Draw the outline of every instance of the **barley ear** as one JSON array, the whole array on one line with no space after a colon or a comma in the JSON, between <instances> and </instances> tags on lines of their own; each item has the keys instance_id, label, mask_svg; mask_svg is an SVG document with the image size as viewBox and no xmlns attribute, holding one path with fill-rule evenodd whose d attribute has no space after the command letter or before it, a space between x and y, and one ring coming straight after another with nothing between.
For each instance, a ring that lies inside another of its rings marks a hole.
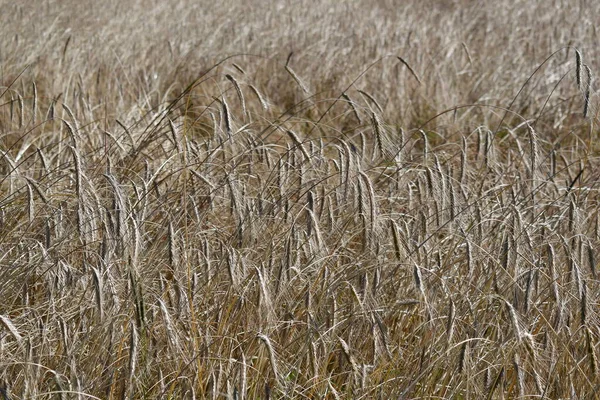
<instances>
[{"instance_id":1,"label":"barley ear","mask_svg":"<svg viewBox=\"0 0 600 400\"><path fill-rule=\"evenodd\" d=\"M379 152L380 157L386 157L386 152L384 146L384 130L381 121L376 113L372 112L371 117L372 128L375 134L376 143L377 149Z\"/></svg>"},{"instance_id":2,"label":"barley ear","mask_svg":"<svg viewBox=\"0 0 600 400\"><path fill-rule=\"evenodd\" d=\"M269 106L268 103L261 94L255 86L251 85L249 85L249 87L254 94L256 96L260 103L262 108L265 110L267 110Z\"/></svg>"},{"instance_id":3,"label":"barley ear","mask_svg":"<svg viewBox=\"0 0 600 400\"><path fill-rule=\"evenodd\" d=\"M405 65L414 78L416 79L419 84L421 84L421 81L418 76L408 63L402 58L398 56L397 55L398 60L404 65Z\"/></svg>"},{"instance_id":4,"label":"barley ear","mask_svg":"<svg viewBox=\"0 0 600 400\"><path fill-rule=\"evenodd\" d=\"M354 372L354 373L358 375L359 371L358 369L358 365L355 359L351 353L348 345L344 339L338 336L338 340L341 346L343 352L347 360L351 365Z\"/></svg>"},{"instance_id":5,"label":"barley ear","mask_svg":"<svg viewBox=\"0 0 600 400\"><path fill-rule=\"evenodd\" d=\"M346 93L343 93L342 96L351 108L353 113L359 124L362 124L362 120L354 103Z\"/></svg>"},{"instance_id":6,"label":"barley ear","mask_svg":"<svg viewBox=\"0 0 600 400\"><path fill-rule=\"evenodd\" d=\"M258 334L257 337L259 339L264 343L267 349L273 374L277 382L279 379L279 375L275 356L275 352L269 337L263 334Z\"/></svg>"},{"instance_id":7,"label":"barley ear","mask_svg":"<svg viewBox=\"0 0 600 400\"><path fill-rule=\"evenodd\" d=\"M226 131L227 134L229 139L233 138L232 137L232 120L230 110L226 101L224 97L221 102L222 103L222 107L223 115L225 123Z\"/></svg>"},{"instance_id":8,"label":"barley ear","mask_svg":"<svg viewBox=\"0 0 600 400\"><path fill-rule=\"evenodd\" d=\"M587 82L584 97L584 106L583 117L586 118L588 117L589 105L590 101L591 79L592 78L591 73L589 66L585 65L584 66L584 67L586 71L587 78Z\"/></svg>"},{"instance_id":9,"label":"barley ear","mask_svg":"<svg viewBox=\"0 0 600 400\"><path fill-rule=\"evenodd\" d=\"M300 78L290 67L286 65L285 68L285 69L292 77L301 88L306 94L309 94L309 90L308 88Z\"/></svg>"},{"instance_id":10,"label":"barley ear","mask_svg":"<svg viewBox=\"0 0 600 400\"><path fill-rule=\"evenodd\" d=\"M246 74L245 70L235 63L232 63L232 66L237 69L240 73L244 75Z\"/></svg>"},{"instance_id":11,"label":"barley ear","mask_svg":"<svg viewBox=\"0 0 600 400\"><path fill-rule=\"evenodd\" d=\"M238 96L241 106L243 116L247 115L246 103L240 86L237 81L232 75L228 74L227 73L226 77L232 84L234 87Z\"/></svg>"},{"instance_id":12,"label":"barley ear","mask_svg":"<svg viewBox=\"0 0 600 400\"><path fill-rule=\"evenodd\" d=\"M136 325L133 321L130 324L130 343L128 377L128 391L131 396L134 392L135 375L137 364L139 345L139 338Z\"/></svg>"},{"instance_id":13,"label":"barley ear","mask_svg":"<svg viewBox=\"0 0 600 400\"><path fill-rule=\"evenodd\" d=\"M576 80L578 89L581 89L581 82L582 62L582 57L580 51L576 49L575 51L576 55Z\"/></svg>"},{"instance_id":14,"label":"barley ear","mask_svg":"<svg viewBox=\"0 0 600 400\"><path fill-rule=\"evenodd\" d=\"M357 90L360 94L367 98L369 101L373 103L381 115L382 114L385 112L379 103L373 96L366 92L362 90Z\"/></svg>"},{"instance_id":15,"label":"barley ear","mask_svg":"<svg viewBox=\"0 0 600 400\"><path fill-rule=\"evenodd\" d=\"M102 277L100 271L92 266L93 276L93 280L95 299L98 311L99 319L102 321L104 318L103 296L102 285L103 287L102 281Z\"/></svg>"}]
</instances>

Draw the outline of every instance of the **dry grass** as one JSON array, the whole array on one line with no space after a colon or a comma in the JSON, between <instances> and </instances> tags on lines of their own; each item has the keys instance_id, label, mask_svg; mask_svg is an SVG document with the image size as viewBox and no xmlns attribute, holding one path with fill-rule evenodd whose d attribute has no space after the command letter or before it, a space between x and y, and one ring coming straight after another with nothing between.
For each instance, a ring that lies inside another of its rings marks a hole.
<instances>
[{"instance_id":1,"label":"dry grass","mask_svg":"<svg viewBox=\"0 0 600 400\"><path fill-rule=\"evenodd\" d=\"M197 6L190 2L165 2L141 0L48 2L0 2L0 359L0 396L11 399L162 398L384 398L593 398L599 389L598 250L600 246L598 112L594 75L598 71L593 4L561 6L561 2L498 1L487 4L453 1L397 5L389 1L324 2L273 6L263 0Z\"/></svg>"}]
</instances>

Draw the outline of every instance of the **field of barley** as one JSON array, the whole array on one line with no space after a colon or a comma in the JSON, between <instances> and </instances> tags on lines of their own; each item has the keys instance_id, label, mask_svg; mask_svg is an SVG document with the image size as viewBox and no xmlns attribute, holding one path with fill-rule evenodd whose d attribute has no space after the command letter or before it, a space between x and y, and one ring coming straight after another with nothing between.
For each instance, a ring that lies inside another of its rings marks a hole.
<instances>
[{"instance_id":1,"label":"field of barley","mask_svg":"<svg viewBox=\"0 0 600 400\"><path fill-rule=\"evenodd\" d=\"M600 4L588 1L536 0L469 1L465 0L248 1L70 0L0 1L0 399L593 399L600 390L599 364L600 344L600 187L599 102L595 76L600 72L597 24Z\"/></svg>"}]
</instances>

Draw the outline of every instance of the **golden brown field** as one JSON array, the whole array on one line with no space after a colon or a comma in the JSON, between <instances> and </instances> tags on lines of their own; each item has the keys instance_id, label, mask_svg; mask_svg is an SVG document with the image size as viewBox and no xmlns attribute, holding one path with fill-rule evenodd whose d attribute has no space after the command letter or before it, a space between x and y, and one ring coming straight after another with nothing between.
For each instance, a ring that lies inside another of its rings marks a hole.
<instances>
[{"instance_id":1,"label":"golden brown field","mask_svg":"<svg viewBox=\"0 0 600 400\"><path fill-rule=\"evenodd\" d=\"M595 76L600 66L596 20L600 6L590 1L351 1L218 2L138 0L0 2L0 399L593 399L600 390L598 363L599 344L600 154Z\"/></svg>"}]
</instances>

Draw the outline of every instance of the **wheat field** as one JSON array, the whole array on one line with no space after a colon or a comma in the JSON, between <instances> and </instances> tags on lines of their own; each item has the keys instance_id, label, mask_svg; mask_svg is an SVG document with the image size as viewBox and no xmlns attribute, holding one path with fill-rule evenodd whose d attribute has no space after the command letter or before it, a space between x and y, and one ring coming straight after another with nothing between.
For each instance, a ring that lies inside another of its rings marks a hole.
<instances>
[{"instance_id":1,"label":"wheat field","mask_svg":"<svg viewBox=\"0 0 600 400\"><path fill-rule=\"evenodd\" d=\"M494 2L389 0L208 2L140 0L0 2L0 399L593 399L600 390L598 359L600 341L598 257L600 246L600 158L597 87L598 34L593 15L600 15L600 7L591 2L499 0Z\"/></svg>"}]
</instances>

